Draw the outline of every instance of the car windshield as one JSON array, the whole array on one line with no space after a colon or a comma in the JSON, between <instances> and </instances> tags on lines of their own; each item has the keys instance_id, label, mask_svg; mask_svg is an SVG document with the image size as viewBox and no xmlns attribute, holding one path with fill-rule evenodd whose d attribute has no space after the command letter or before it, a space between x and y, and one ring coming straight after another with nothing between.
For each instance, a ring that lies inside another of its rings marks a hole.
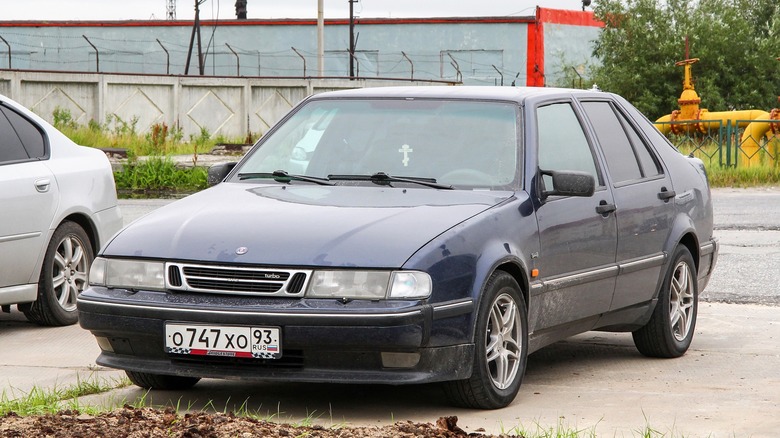
<instances>
[{"instance_id":1,"label":"car windshield","mask_svg":"<svg viewBox=\"0 0 780 438\"><path fill-rule=\"evenodd\" d=\"M301 181L301 176L322 178L332 181L370 181L388 184L407 178L445 185L473 187L497 187L510 185L517 179L518 139L516 106L509 103L454 100L404 99L351 100L312 100L299 109L270 135L262 139L261 144L242 164L237 173L240 179L262 178L283 171Z\"/></svg>"}]
</instances>

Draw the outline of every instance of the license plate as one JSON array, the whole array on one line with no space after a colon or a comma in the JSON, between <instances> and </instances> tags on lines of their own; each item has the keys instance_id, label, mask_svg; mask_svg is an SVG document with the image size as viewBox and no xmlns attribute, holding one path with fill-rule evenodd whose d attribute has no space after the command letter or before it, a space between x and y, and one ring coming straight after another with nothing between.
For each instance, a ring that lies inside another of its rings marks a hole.
<instances>
[{"instance_id":1,"label":"license plate","mask_svg":"<svg viewBox=\"0 0 780 438\"><path fill-rule=\"evenodd\" d=\"M282 356L280 331L279 327L261 327L204 325L173 323L166 323L165 330L165 348L167 353L200 356L213 356L264 359L277 359Z\"/></svg>"}]
</instances>

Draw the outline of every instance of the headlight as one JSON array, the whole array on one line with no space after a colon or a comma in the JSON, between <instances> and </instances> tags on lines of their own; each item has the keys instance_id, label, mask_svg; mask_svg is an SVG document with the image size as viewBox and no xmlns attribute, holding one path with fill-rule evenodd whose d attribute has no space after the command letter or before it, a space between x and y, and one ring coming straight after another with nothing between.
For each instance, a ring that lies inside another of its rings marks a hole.
<instances>
[{"instance_id":1,"label":"headlight","mask_svg":"<svg viewBox=\"0 0 780 438\"><path fill-rule=\"evenodd\" d=\"M305 296L312 298L344 298L378 300L387 298L410 299L425 298L430 295L432 282L427 273L412 271L398 271L394 272L380 271L361 271L341 270L329 271L319 270L313 272L311 281Z\"/></svg>"},{"instance_id":2,"label":"headlight","mask_svg":"<svg viewBox=\"0 0 780 438\"><path fill-rule=\"evenodd\" d=\"M99 257L94 260L89 275L89 283L92 285L133 289L146 289L163 290L165 287L164 276L164 263L160 262L139 261L133 260L109 259Z\"/></svg>"}]
</instances>

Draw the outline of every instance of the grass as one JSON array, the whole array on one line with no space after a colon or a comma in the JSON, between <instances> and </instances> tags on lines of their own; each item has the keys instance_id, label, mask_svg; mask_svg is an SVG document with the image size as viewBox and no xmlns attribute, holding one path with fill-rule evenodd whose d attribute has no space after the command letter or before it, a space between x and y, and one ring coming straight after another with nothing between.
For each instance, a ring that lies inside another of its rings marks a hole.
<instances>
[{"instance_id":1,"label":"grass","mask_svg":"<svg viewBox=\"0 0 780 438\"><path fill-rule=\"evenodd\" d=\"M737 167L722 167L715 165L706 166L711 187L755 187L780 185L780 169L773 166Z\"/></svg>"},{"instance_id":2,"label":"grass","mask_svg":"<svg viewBox=\"0 0 780 438\"><path fill-rule=\"evenodd\" d=\"M100 148L120 148L126 150L129 158L142 156L191 155L195 157L199 154L210 152L215 145L226 143L253 143L255 139L251 133L245 138L228 138L222 135L212 136L205 127L196 135L191 134L186 140L180 125L169 126L165 123L159 123L152 125L148 132L140 132L138 126L138 119L124 120L114 114L107 114L105 123L101 124L92 120L85 126L74 121L71 114L68 110L58 108L53 111L53 125L76 143L85 146Z\"/></svg>"},{"instance_id":3,"label":"grass","mask_svg":"<svg viewBox=\"0 0 780 438\"><path fill-rule=\"evenodd\" d=\"M207 170L202 167L184 168L178 167L169 157L153 156L143 161L132 159L125 164L121 170L114 172L117 189L121 191L142 192L146 193L150 191L155 192L168 191L193 192L207 188Z\"/></svg>"},{"instance_id":4,"label":"grass","mask_svg":"<svg viewBox=\"0 0 780 438\"><path fill-rule=\"evenodd\" d=\"M79 407L77 399L84 396L103 393L114 389L129 386L130 382L126 379L112 380L102 379L92 373L88 378L83 380L79 376L76 384L65 387L57 387L46 389L35 386L29 391L16 398L14 393L9 394L4 390L0 397L0 417L12 412L22 416L52 414L65 409L73 409Z\"/></svg>"}]
</instances>

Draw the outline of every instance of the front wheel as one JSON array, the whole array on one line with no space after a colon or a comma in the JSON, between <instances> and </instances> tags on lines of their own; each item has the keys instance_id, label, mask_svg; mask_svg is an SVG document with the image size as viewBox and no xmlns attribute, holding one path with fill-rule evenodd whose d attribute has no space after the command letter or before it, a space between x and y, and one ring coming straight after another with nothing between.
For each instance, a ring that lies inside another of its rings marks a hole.
<instances>
[{"instance_id":1,"label":"front wheel","mask_svg":"<svg viewBox=\"0 0 780 438\"><path fill-rule=\"evenodd\" d=\"M512 276L504 272L496 272L489 279L479 306L475 336L475 353L473 359L473 369L471 378L445 383L445 389L450 400L458 406L483 409L495 409L505 407L514 400L520 387L526 366L528 343L526 303L522 298L518 284Z\"/></svg>"},{"instance_id":2,"label":"front wheel","mask_svg":"<svg viewBox=\"0 0 780 438\"><path fill-rule=\"evenodd\" d=\"M67 221L61 224L54 232L45 254L39 279L37 300L23 310L28 320L38 324L50 326L61 326L75 324L78 318L76 306L76 299L86 286L89 269L93 259L93 252L90 240L83 228L76 223Z\"/></svg>"},{"instance_id":3,"label":"front wheel","mask_svg":"<svg viewBox=\"0 0 780 438\"><path fill-rule=\"evenodd\" d=\"M697 317L698 303L697 270L691 252L685 246L679 245L674 252L667 272L660 290L657 304L649 322L643 327L633 333L634 342L637 348L643 355L651 357L672 358L682 356L688 349L692 341Z\"/></svg>"},{"instance_id":4,"label":"front wheel","mask_svg":"<svg viewBox=\"0 0 780 438\"><path fill-rule=\"evenodd\" d=\"M168 375L164 375L130 371L126 370L125 372L130 381L135 385L147 389L170 390L179 390L188 389L195 385L201 379L196 377L192 377Z\"/></svg>"}]
</instances>

